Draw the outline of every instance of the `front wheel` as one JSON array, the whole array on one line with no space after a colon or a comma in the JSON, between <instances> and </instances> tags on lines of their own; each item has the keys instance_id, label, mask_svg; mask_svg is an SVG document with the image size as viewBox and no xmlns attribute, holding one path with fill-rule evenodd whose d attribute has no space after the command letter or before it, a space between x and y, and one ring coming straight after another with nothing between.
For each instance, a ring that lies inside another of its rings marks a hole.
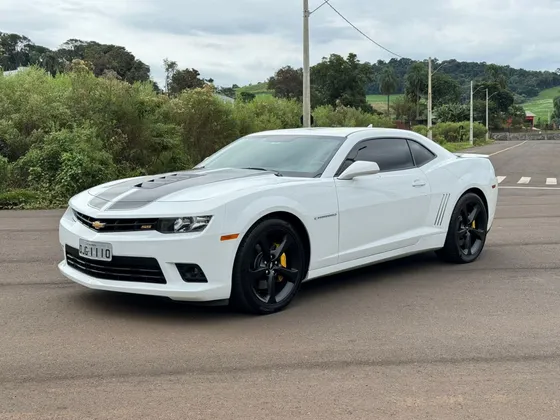
<instances>
[{"instance_id":1,"label":"front wheel","mask_svg":"<svg viewBox=\"0 0 560 420\"><path fill-rule=\"evenodd\" d=\"M281 310L288 306L298 291L306 272L306 253L300 237L295 229L286 221L279 219L267 219L255 226L245 237L239 247L234 264L232 282L231 304L235 309L256 314L270 314Z\"/></svg>"},{"instance_id":2,"label":"front wheel","mask_svg":"<svg viewBox=\"0 0 560 420\"><path fill-rule=\"evenodd\" d=\"M444 247L435 253L444 261L456 263L469 263L474 261L478 258L484 247L487 233L488 218L486 208L483 202L479 196L473 193L467 193L460 198L455 207L451 216L450 222Z\"/></svg>"}]
</instances>

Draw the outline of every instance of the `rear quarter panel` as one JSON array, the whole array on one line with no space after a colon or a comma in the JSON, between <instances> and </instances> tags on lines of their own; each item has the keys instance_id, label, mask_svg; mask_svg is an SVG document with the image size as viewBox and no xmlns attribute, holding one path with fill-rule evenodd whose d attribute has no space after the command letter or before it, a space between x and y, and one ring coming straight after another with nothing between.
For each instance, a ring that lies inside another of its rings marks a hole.
<instances>
[{"instance_id":1,"label":"rear quarter panel","mask_svg":"<svg viewBox=\"0 0 560 420\"><path fill-rule=\"evenodd\" d=\"M490 160L486 157L480 157L475 155L447 159L438 166L431 169L426 172L431 184L435 202L432 205L432 210L437 214L442 212L440 205L443 207L442 203L447 193L448 197L444 215L440 214L441 224L441 228L447 229L452 211L460 197L467 191L472 188L477 188L481 190L486 198L488 206L488 229L492 226L493 220L495 216L498 194L497 182L494 168ZM437 193L440 193L440 201L437 200Z\"/></svg>"}]
</instances>

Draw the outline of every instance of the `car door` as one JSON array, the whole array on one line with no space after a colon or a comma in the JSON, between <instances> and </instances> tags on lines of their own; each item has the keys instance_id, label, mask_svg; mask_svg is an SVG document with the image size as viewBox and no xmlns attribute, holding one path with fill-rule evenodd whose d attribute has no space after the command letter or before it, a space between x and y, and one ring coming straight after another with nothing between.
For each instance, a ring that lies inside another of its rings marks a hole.
<instances>
[{"instance_id":1,"label":"car door","mask_svg":"<svg viewBox=\"0 0 560 420\"><path fill-rule=\"evenodd\" d=\"M336 175L340 174L354 161L367 161L376 162L380 168L380 172L373 175L360 176L350 180L340 180L335 177L335 182L339 205L339 263L346 262L373 255L391 251L413 245L418 242L426 223L430 202L430 187L423 171L416 167L407 140L403 138L380 138L360 141L350 152Z\"/></svg>"}]
</instances>

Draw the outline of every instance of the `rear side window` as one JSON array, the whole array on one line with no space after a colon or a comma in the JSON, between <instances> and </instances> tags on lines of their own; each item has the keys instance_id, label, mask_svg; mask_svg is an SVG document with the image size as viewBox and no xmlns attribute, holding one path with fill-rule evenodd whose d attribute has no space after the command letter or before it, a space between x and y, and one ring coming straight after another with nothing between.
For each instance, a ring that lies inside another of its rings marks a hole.
<instances>
[{"instance_id":1,"label":"rear side window","mask_svg":"<svg viewBox=\"0 0 560 420\"><path fill-rule=\"evenodd\" d=\"M359 160L375 162L379 165L381 171L389 171L410 169L414 167L414 163L409 148L405 139L375 139L364 142L358 150L355 160Z\"/></svg>"},{"instance_id":2,"label":"rear side window","mask_svg":"<svg viewBox=\"0 0 560 420\"><path fill-rule=\"evenodd\" d=\"M417 142L412 140L407 140L411 151L414 158L414 161L417 167L419 167L429 162L435 158L435 154L434 154L428 149Z\"/></svg>"}]
</instances>

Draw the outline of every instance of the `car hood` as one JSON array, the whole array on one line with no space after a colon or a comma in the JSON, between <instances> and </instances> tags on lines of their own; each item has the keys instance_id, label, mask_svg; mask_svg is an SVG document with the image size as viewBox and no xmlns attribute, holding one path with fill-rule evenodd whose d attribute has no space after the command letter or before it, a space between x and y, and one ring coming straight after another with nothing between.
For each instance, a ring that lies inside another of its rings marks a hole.
<instances>
[{"instance_id":1,"label":"car hood","mask_svg":"<svg viewBox=\"0 0 560 420\"><path fill-rule=\"evenodd\" d=\"M276 176L273 172L239 169L222 169L214 170L197 169L191 170L131 178L115 181L92 188L88 192L91 197L88 205L99 210L129 210L143 207L155 201L164 202L184 202L205 200L248 189L253 190L260 187L297 181L297 178L286 178Z\"/></svg>"}]
</instances>

